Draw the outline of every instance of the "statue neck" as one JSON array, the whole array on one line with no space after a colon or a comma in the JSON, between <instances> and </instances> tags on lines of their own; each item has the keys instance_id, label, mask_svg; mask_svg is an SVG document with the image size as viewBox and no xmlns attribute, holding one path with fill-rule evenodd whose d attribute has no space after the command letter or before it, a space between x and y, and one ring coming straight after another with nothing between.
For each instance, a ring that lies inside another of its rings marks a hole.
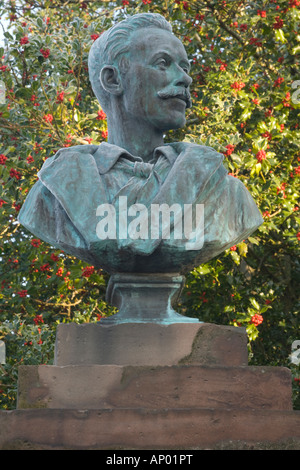
<instances>
[{"instance_id":1,"label":"statue neck","mask_svg":"<svg viewBox=\"0 0 300 470\"><path fill-rule=\"evenodd\" d=\"M134 156L138 156L142 158L144 162L151 160L153 155L153 151L158 147L164 144L163 136L163 132L152 128L143 121L138 121L133 122L126 117L122 118L119 114L108 118L108 137L107 142L118 146L126 150Z\"/></svg>"}]
</instances>

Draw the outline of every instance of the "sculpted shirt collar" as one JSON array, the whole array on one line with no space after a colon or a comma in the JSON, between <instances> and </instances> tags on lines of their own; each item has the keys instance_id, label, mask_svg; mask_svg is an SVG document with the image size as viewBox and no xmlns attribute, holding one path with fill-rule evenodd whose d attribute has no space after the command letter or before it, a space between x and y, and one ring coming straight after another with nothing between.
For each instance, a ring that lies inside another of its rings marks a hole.
<instances>
[{"instance_id":1,"label":"sculpted shirt collar","mask_svg":"<svg viewBox=\"0 0 300 470\"><path fill-rule=\"evenodd\" d=\"M117 162L122 156L133 163L138 162L143 163L142 157L137 157L132 155L121 147L111 144L104 142L99 145L96 151L93 155L97 163L97 165L100 174L104 174L110 171L110 170ZM174 148L170 145L165 145L155 149L153 155L153 159L149 163L153 164L156 162L160 155L164 155L172 167L178 155L178 154Z\"/></svg>"}]
</instances>

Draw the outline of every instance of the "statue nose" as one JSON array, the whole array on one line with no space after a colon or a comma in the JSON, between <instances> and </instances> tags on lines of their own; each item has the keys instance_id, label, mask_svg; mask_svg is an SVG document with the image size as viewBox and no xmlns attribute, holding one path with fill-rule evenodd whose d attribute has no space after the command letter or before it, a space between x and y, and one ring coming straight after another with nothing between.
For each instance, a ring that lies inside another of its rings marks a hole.
<instances>
[{"instance_id":1,"label":"statue nose","mask_svg":"<svg viewBox=\"0 0 300 470\"><path fill-rule=\"evenodd\" d=\"M181 67L178 67L178 68L175 81L174 84L177 86L181 86L185 88L187 88L191 85L192 81L192 79L188 74L188 73L184 71Z\"/></svg>"}]
</instances>

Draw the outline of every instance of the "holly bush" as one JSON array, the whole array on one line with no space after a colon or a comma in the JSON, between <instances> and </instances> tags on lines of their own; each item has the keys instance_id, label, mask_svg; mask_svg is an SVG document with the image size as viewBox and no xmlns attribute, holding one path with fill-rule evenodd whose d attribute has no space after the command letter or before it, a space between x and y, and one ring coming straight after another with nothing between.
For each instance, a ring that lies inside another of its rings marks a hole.
<instances>
[{"instance_id":1,"label":"holly bush","mask_svg":"<svg viewBox=\"0 0 300 470\"><path fill-rule=\"evenodd\" d=\"M293 376L294 407L300 409L299 388L299 361L289 359L299 337L299 186L300 164L299 125L300 93L299 58L300 46L300 0L238 1L222 0L168 0L62 1L52 0L0 1L0 17L9 21L4 33L5 41L0 50L0 82L6 91L5 99L0 94L0 277L0 338L6 343L7 363L1 365L0 392L0 406L5 409L15 408L17 373L19 364L52 364L56 324L63 322L95 322L114 311L104 300L108 274L71 257L36 238L16 222L18 213L44 161L60 148L81 144L98 144L107 138L106 116L93 94L88 78L88 52L94 40L116 21L134 13L150 11L162 14L172 23L174 32L183 42L192 64L192 85L193 107L188 111L186 128L166 134L166 142L184 140L209 145L225 155L224 163L230 173L245 184L262 212L264 223L251 237L207 263L196 268L187 275L185 288L179 301L178 310L188 316L198 317L200 321L246 327L249 340L249 363L254 365L290 366Z\"/></svg>"}]
</instances>

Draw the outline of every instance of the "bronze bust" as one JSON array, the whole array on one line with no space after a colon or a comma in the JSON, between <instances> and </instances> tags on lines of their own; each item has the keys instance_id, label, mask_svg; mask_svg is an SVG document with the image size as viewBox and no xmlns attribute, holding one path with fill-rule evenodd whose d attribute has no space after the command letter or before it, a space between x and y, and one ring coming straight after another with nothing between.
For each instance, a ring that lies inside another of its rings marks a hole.
<instances>
[{"instance_id":1,"label":"bronze bust","mask_svg":"<svg viewBox=\"0 0 300 470\"><path fill-rule=\"evenodd\" d=\"M93 90L107 116L108 139L99 145L81 145L62 149L46 161L38 174L39 180L32 188L19 214L19 221L36 236L72 255L112 274L127 273L133 275L160 275L179 276L196 266L206 262L246 238L262 224L263 219L250 194L241 181L229 175L222 163L224 157L212 148L185 142L164 144L165 131L184 127L186 109L192 105L189 88L191 84L189 60L181 41L173 35L171 26L161 15L147 13L132 16L114 26L100 36L92 45L89 56L89 73Z\"/></svg>"}]
</instances>

